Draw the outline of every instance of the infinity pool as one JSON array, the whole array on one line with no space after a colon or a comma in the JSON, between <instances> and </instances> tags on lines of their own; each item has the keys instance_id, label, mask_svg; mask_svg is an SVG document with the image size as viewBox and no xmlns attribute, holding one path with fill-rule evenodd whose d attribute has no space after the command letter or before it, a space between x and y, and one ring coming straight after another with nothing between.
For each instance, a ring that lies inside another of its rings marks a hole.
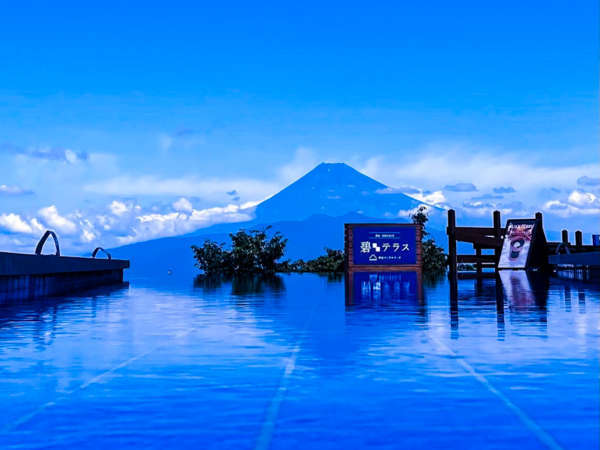
<instances>
[{"instance_id":1,"label":"infinity pool","mask_svg":"<svg viewBox=\"0 0 600 450\"><path fill-rule=\"evenodd\" d=\"M128 286L99 290L80 296L0 305L0 448L401 448L599 448L599 405L600 287L555 279L506 277L501 280L459 281L455 291L446 280L420 288L417 278L361 275L348 280L308 275L287 275L274 278L208 282L173 276L133 278Z\"/></svg>"}]
</instances>

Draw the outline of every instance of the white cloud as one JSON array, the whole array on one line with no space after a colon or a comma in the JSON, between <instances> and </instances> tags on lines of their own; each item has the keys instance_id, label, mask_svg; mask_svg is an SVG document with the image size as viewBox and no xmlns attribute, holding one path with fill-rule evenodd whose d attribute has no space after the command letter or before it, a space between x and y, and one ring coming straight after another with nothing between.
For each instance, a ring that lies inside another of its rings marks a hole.
<instances>
[{"instance_id":1,"label":"white cloud","mask_svg":"<svg viewBox=\"0 0 600 450\"><path fill-rule=\"evenodd\" d=\"M420 209L418 208L422 208L424 209L424 213L429 216L430 215L435 211L430 205L424 204L420 204L416 207L411 209L401 210L397 211L397 217L403 218L406 219L411 219L414 214Z\"/></svg>"},{"instance_id":2,"label":"white cloud","mask_svg":"<svg viewBox=\"0 0 600 450\"><path fill-rule=\"evenodd\" d=\"M6 214L0 214L0 227L1 227L8 231L15 233L33 234L34 232L41 231L41 229L36 227L41 227L37 221L33 222L32 221L28 222L26 220L22 219L20 215L12 213Z\"/></svg>"},{"instance_id":3,"label":"white cloud","mask_svg":"<svg viewBox=\"0 0 600 450\"><path fill-rule=\"evenodd\" d=\"M241 205L229 204L225 206L202 209L194 209L187 199L181 199L170 206L171 210L157 209L165 212L153 212L154 207L144 208L131 202L114 201L107 206L107 214L85 214L79 211L69 214L66 218L60 215L56 206L52 205L38 211L39 217L51 228L58 232L62 247L80 250L88 250L88 244L94 242L105 247L126 244L156 238L183 234L218 223L247 221L253 219L256 202L247 202ZM36 218L26 219L15 213L0 214L0 229L14 233L40 236L46 227ZM12 247L18 248L13 242Z\"/></svg>"},{"instance_id":4,"label":"white cloud","mask_svg":"<svg viewBox=\"0 0 600 450\"><path fill-rule=\"evenodd\" d=\"M61 216L55 204L40 210L37 215L23 215L16 211L0 215L0 227L25 240L42 233L46 224L61 234L63 247L76 246L87 249L93 241L105 247L186 233L217 223L249 220L253 217L254 207L259 201L272 195L316 166L323 159L310 149L302 147L297 149L290 163L274 170L271 179L206 177L196 174L170 177L148 174L137 176L122 173L114 155L97 153L81 154L81 158L87 158L87 164L78 164L79 154L66 151L47 151L34 155L19 154L22 164L15 164L15 183L29 185L31 179L43 179L48 188L42 191L33 186L40 197L59 198L68 189L81 190L86 200L100 201L103 206L97 210L79 198L72 205L88 205L89 211L71 213ZM594 221L594 214L600 214L600 201L595 186L586 187L580 182L576 191L577 181L584 174L597 173L597 165L582 165L549 167L532 160L496 151L481 151L463 146L433 146L410 152L411 159L374 156L364 162L362 169L366 174L393 187L381 190L381 194L403 192L424 203L443 207L460 207L466 215L488 216L494 208L508 214L525 216L542 208L556 216L573 217L572 221L581 221L578 215L585 215L588 221ZM472 197L464 192L444 191L443 186L452 186L458 183L474 183L481 195ZM390 211L390 215L408 217L415 210ZM62 185L66 172L72 182L67 188ZM501 190L505 198L493 197L490 193ZM226 205L212 208L194 209L206 205ZM43 198L32 197L36 201L45 202ZM559 219L561 226L568 220ZM523 206L519 200L530 203Z\"/></svg>"},{"instance_id":5,"label":"white cloud","mask_svg":"<svg viewBox=\"0 0 600 450\"><path fill-rule=\"evenodd\" d=\"M571 192L567 200L572 204L581 207L593 207L600 208L600 198L593 193L578 191L580 190L575 190Z\"/></svg>"},{"instance_id":6,"label":"white cloud","mask_svg":"<svg viewBox=\"0 0 600 450\"><path fill-rule=\"evenodd\" d=\"M37 159L51 161L57 161L70 164L74 164L87 161L89 156L87 152L61 148L57 147L41 146L37 146L24 148L22 147L8 145L10 146L4 146L4 150L7 150L15 154L19 157L23 157L31 159Z\"/></svg>"},{"instance_id":7,"label":"white cloud","mask_svg":"<svg viewBox=\"0 0 600 450\"><path fill-rule=\"evenodd\" d=\"M253 218L254 207L256 203L252 202L240 206L231 204L224 207L216 207L199 210L192 209L189 214L177 211L160 214L156 213L145 214L137 216L127 235L117 237L117 241L121 245L145 240L160 237L172 236L190 232L217 223L238 222L250 220Z\"/></svg>"},{"instance_id":8,"label":"white cloud","mask_svg":"<svg viewBox=\"0 0 600 450\"><path fill-rule=\"evenodd\" d=\"M507 214L529 216L541 209L563 217L580 215L591 217L598 209L598 193L571 192L579 180L581 186L582 181L593 184L588 178L582 178L583 174L597 173L597 164L549 165L543 160L537 160L530 156L531 152L507 152L500 149L484 149L462 144L437 144L407 152L400 155L411 155L392 159L384 156L374 156L363 162L361 171L389 186L420 186L420 192L404 192L408 195L431 204L450 206L456 209L463 209L464 215L487 216L495 209ZM444 186L452 187L458 183L469 183L478 188L479 196L465 201L465 192L442 191ZM571 191L570 199L560 198L549 201L549 196ZM504 194L505 199L493 198L492 192ZM435 198L440 193L446 198Z\"/></svg>"},{"instance_id":9,"label":"white cloud","mask_svg":"<svg viewBox=\"0 0 600 450\"><path fill-rule=\"evenodd\" d=\"M288 184L296 180L304 175L318 164L321 162L315 153L311 149L304 147L298 147L291 162L281 167L278 171L278 175L282 182Z\"/></svg>"},{"instance_id":10,"label":"white cloud","mask_svg":"<svg viewBox=\"0 0 600 450\"><path fill-rule=\"evenodd\" d=\"M120 176L108 180L88 184L83 188L88 192L120 196L195 196L214 201L221 201L229 199L227 193L234 189L249 200L264 199L276 192L282 185L277 182L271 182L255 179L198 178L193 176L174 178L162 178L149 175L140 177Z\"/></svg>"},{"instance_id":11,"label":"white cloud","mask_svg":"<svg viewBox=\"0 0 600 450\"><path fill-rule=\"evenodd\" d=\"M173 203L173 207L176 211L191 212L193 211L193 206L191 202L187 199L183 197Z\"/></svg>"},{"instance_id":12,"label":"white cloud","mask_svg":"<svg viewBox=\"0 0 600 450\"><path fill-rule=\"evenodd\" d=\"M76 224L67 218L60 215L55 205L50 206L46 207L39 210L38 213L44 220L49 226L54 228L58 231L62 233L68 234L72 234L76 232L77 228Z\"/></svg>"},{"instance_id":13,"label":"white cloud","mask_svg":"<svg viewBox=\"0 0 600 450\"><path fill-rule=\"evenodd\" d=\"M367 160L362 169L367 174L391 186L410 184L433 190L467 180L481 191L499 186L509 185L520 191L524 189L534 190L544 186L571 188L582 173L593 173L598 167L593 164L585 164L569 166L548 166L513 153L508 153L492 149L484 150L462 145L436 145L411 151L411 160L391 161L383 157L374 157Z\"/></svg>"},{"instance_id":14,"label":"white cloud","mask_svg":"<svg viewBox=\"0 0 600 450\"><path fill-rule=\"evenodd\" d=\"M1 186L0 184L0 194L12 196L18 196L32 194L33 192L29 190L24 189L18 186L2 184Z\"/></svg>"},{"instance_id":15,"label":"white cloud","mask_svg":"<svg viewBox=\"0 0 600 450\"><path fill-rule=\"evenodd\" d=\"M428 204L441 207L445 207L446 198L441 190L433 192L422 193L415 193L411 194L412 197L418 200Z\"/></svg>"},{"instance_id":16,"label":"white cloud","mask_svg":"<svg viewBox=\"0 0 600 450\"><path fill-rule=\"evenodd\" d=\"M583 208L572 205L559 200L552 200L545 203L543 207L544 211L550 212L556 215L564 218L578 215L589 216L597 215L600 216L600 208L597 207L593 208Z\"/></svg>"},{"instance_id":17,"label":"white cloud","mask_svg":"<svg viewBox=\"0 0 600 450\"><path fill-rule=\"evenodd\" d=\"M556 199L545 202L543 208L547 211L564 218L581 215L586 216L600 215L600 198L595 194L579 190L575 190L570 193L566 199Z\"/></svg>"},{"instance_id":18,"label":"white cloud","mask_svg":"<svg viewBox=\"0 0 600 450\"><path fill-rule=\"evenodd\" d=\"M95 238L96 240L96 235L92 232L90 230L86 230L84 229L80 237L82 241L87 243L92 242Z\"/></svg>"},{"instance_id":19,"label":"white cloud","mask_svg":"<svg viewBox=\"0 0 600 450\"><path fill-rule=\"evenodd\" d=\"M122 202L117 200L113 200L109 206L109 211L110 209L111 213L117 216L120 216L126 213L131 210L131 205L128 205Z\"/></svg>"},{"instance_id":20,"label":"white cloud","mask_svg":"<svg viewBox=\"0 0 600 450\"><path fill-rule=\"evenodd\" d=\"M482 217L489 217L495 210L499 211L503 214L527 215L528 213L521 201L505 202L488 201L476 200L472 200L470 201L465 201L462 205L469 214Z\"/></svg>"}]
</instances>

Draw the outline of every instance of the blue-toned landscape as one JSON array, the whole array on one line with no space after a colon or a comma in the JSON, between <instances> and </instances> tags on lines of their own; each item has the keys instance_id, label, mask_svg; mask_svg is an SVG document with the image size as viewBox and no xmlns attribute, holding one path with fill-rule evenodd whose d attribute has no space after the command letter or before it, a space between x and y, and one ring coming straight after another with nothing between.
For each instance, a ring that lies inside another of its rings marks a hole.
<instances>
[{"instance_id":1,"label":"blue-toned landscape","mask_svg":"<svg viewBox=\"0 0 600 450\"><path fill-rule=\"evenodd\" d=\"M190 245L200 245L206 238L218 242L227 242L229 233L242 229L260 229L270 226L272 230L281 232L288 240L285 257L291 259L314 258L323 253L325 247L343 249L343 223L354 222L400 222L409 223L411 214L422 202L405 194L397 192L388 192L389 188L342 163L322 163L281 191L256 206L253 219L248 221L214 225L186 235L147 241L111 249L112 254L117 257L136 260L133 271L157 272L178 271L192 275L196 272ZM431 206L429 231L441 244L445 246L445 210Z\"/></svg>"},{"instance_id":2,"label":"blue-toned landscape","mask_svg":"<svg viewBox=\"0 0 600 450\"><path fill-rule=\"evenodd\" d=\"M165 276L132 279L128 287L96 290L81 296L3 305L0 314L0 365L1 447L6 448L525 448L598 448L600 430L598 372L600 293L599 287L553 279L509 280L497 286L494 280L459 281L457 302L451 302L448 282L425 287L422 299L405 275L402 290L347 292L342 280L308 274L207 284Z\"/></svg>"},{"instance_id":3,"label":"blue-toned landscape","mask_svg":"<svg viewBox=\"0 0 600 450\"><path fill-rule=\"evenodd\" d=\"M0 450L161 449L600 449L600 56L599 1L411 2L209 2L181 0L170 2L34 2L3 3L0 25Z\"/></svg>"}]
</instances>

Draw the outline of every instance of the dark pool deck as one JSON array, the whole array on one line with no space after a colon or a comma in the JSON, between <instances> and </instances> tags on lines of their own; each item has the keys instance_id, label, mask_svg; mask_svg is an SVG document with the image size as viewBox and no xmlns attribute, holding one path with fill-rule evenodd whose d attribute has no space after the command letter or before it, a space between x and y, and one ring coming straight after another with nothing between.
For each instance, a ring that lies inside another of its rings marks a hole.
<instances>
[{"instance_id":1,"label":"dark pool deck","mask_svg":"<svg viewBox=\"0 0 600 450\"><path fill-rule=\"evenodd\" d=\"M131 264L126 260L109 259L95 259L95 252L93 258L61 256L57 246L57 255L28 254L0 252L0 303L12 300L21 300L72 293L99 286L122 283L124 269L129 268Z\"/></svg>"},{"instance_id":2,"label":"dark pool deck","mask_svg":"<svg viewBox=\"0 0 600 450\"><path fill-rule=\"evenodd\" d=\"M348 303L343 280L307 275L289 275L275 279L193 284L189 278L139 277L127 287L99 289L81 296L3 304L0 310L0 448L574 448L598 449L600 428L599 400L600 287L564 280L506 280L498 290L495 280L460 280L456 302L451 302L448 282L426 287L420 299L407 283L392 285L392 290L365 288Z\"/></svg>"}]
</instances>

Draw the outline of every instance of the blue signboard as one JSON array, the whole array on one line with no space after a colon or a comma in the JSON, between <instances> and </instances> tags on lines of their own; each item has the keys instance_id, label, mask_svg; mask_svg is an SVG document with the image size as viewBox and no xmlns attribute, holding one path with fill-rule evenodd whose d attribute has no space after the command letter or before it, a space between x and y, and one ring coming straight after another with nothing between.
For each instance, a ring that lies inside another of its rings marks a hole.
<instances>
[{"instance_id":1,"label":"blue signboard","mask_svg":"<svg viewBox=\"0 0 600 450\"><path fill-rule=\"evenodd\" d=\"M417 263L416 256L416 227L399 227L357 226L353 228L353 263L356 265L413 265Z\"/></svg>"}]
</instances>

